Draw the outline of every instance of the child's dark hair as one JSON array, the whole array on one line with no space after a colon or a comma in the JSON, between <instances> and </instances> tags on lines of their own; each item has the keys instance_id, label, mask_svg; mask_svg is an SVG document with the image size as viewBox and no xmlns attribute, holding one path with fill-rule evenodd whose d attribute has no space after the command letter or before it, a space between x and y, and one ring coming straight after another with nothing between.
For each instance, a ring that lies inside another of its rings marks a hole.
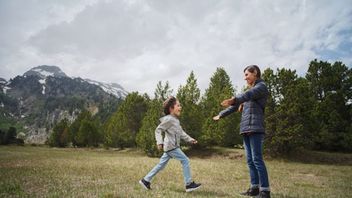
<instances>
[{"instance_id":1,"label":"child's dark hair","mask_svg":"<svg viewBox=\"0 0 352 198\"><path fill-rule=\"evenodd\" d=\"M174 96L170 96L165 102L164 100L163 106L163 110L165 115L169 115L170 113L170 107L174 107L175 103L176 105L177 100Z\"/></svg>"},{"instance_id":2,"label":"child's dark hair","mask_svg":"<svg viewBox=\"0 0 352 198\"><path fill-rule=\"evenodd\" d=\"M258 66L256 65L251 65L247 66L244 70L244 72L247 70L252 73L255 73L256 71L256 76L259 80L261 77L261 72Z\"/></svg>"}]
</instances>

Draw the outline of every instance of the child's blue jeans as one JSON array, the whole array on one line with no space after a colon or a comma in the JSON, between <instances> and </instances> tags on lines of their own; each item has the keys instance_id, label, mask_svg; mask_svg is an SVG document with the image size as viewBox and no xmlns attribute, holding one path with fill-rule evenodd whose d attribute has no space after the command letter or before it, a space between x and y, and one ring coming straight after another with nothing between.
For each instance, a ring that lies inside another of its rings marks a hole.
<instances>
[{"instance_id":1,"label":"child's blue jeans","mask_svg":"<svg viewBox=\"0 0 352 198\"><path fill-rule=\"evenodd\" d=\"M182 165L183 169L184 181L185 185L187 185L191 183L192 181L190 168L189 159L183 152L180 148L176 148L176 149L166 152L162 155L159 162L143 179L149 182L150 182L154 176L166 166L168 162L171 158L174 158L180 161Z\"/></svg>"}]
</instances>

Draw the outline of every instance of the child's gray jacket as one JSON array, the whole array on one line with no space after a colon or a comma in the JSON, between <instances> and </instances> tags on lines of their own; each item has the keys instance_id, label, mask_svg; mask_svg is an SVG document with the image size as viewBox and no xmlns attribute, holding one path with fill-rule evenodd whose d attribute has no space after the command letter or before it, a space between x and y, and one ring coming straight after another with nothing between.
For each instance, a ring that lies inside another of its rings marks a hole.
<instances>
[{"instance_id":1,"label":"child's gray jacket","mask_svg":"<svg viewBox=\"0 0 352 198\"><path fill-rule=\"evenodd\" d=\"M180 139L182 139L187 142L192 142L190 141L195 140L187 134L182 128L178 119L178 118L172 115L168 115L161 118L160 119L161 123L158 126L155 131L155 136L157 144L163 144L163 145L164 152L166 152L180 147ZM165 136L163 140L162 133L163 131L165 134Z\"/></svg>"}]
</instances>

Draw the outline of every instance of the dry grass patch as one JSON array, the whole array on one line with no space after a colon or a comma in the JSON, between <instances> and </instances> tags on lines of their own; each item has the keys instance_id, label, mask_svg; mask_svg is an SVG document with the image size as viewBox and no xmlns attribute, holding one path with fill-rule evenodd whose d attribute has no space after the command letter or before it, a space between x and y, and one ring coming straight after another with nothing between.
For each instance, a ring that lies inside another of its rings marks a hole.
<instances>
[{"instance_id":1,"label":"dry grass patch","mask_svg":"<svg viewBox=\"0 0 352 198\"><path fill-rule=\"evenodd\" d=\"M226 149L215 156L194 153L190 153L192 175L195 180L204 184L200 190L190 193L185 193L183 184L182 167L178 161L170 160L168 166L153 179L151 191L146 191L139 186L138 181L143 176L157 163L159 159L146 157L143 153L135 150L125 150L121 151L98 149L61 149L42 147L30 147L0 146L0 197L241 197L237 194L248 187L249 180L248 171L243 154L243 150ZM273 197L345 197L352 194L352 167L347 165L309 164L279 160L266 160L272 189Z\"/></svg>"}]
</instances>

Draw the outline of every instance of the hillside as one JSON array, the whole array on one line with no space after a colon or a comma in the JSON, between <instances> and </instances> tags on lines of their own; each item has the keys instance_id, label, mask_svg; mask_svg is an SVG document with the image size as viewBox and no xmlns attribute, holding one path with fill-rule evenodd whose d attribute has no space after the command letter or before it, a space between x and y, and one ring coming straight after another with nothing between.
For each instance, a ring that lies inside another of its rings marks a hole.
<instances>
[{"instance_id":1,"label":"hillside","mask_svg":"<svg viewBox=\"0 0 352 198\"><path fill-rule=\"evenodd\" d=\"M1 119L0 124L0 128L5 130L10 126L16 125L17 131L26 133L26 143L44 143L55 124L64 118L68 118L72 122L83 109L87 109L93 114L97 116L103 121L116 109L118 104L128 93L119 85L115 83L104 83L92 80L79 78L79 77L74 78L68 77L58 66L48 66L44 65L33 68L21 75L19 75L8 81L4 79L0 78L0 115Z\"/></svg>"}]
</instances>

